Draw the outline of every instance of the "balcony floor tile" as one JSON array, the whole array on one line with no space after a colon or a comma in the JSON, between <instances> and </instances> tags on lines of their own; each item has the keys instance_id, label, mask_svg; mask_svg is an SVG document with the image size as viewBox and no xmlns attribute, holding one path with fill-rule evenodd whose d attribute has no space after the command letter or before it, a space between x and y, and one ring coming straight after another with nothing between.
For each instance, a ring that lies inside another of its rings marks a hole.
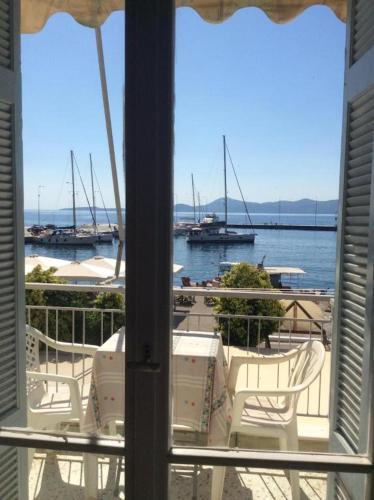
<instances>
[{"instance_id":1,"label":"balcony floor tile","mask_svg":"<svg viewBox=\"0 0 374 500\"><path fill-rule=\"evenodd\" d=\"M29 477L29 500L84 500L84 480L82 456L78 454L65 455L52 452L47 453L40 451L35 454ZM223 500L287 500L292 498L288 480L284 471L240 468L228 468L225 482ZM104 458L99 460L99 500L124 499L124 473L120 472L119 485L116 489L116 482L118 471L115 458L111 460ZM192 500L194 471L192 466L179 466L172 466L170 500ZM300 483L302 491L301 500L324 500L326 496L326 475L321 473L308 473L300 473ZM204 467L197 472L198 500L210 500L211 467ZM112 486L106 488L107 483Z\"/></svg>"}]
</instances>

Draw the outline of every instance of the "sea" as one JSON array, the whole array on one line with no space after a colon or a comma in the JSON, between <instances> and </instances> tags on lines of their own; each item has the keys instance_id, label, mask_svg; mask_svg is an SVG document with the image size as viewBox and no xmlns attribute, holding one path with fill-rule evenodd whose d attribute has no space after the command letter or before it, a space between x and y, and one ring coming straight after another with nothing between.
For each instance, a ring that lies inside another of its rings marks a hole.
<instances>
[{"instance_id":1,"label":"sea","mask_svg":"<svg viewBox=\"0 0 374 500\"><path fill-rule=\"evenodd\" d=\"M335 285L336 251L336 232L258 229L255 244L200 244L189 245L184 236L174 237L174 262L184 266L183 270L174 276L174 285L181 285L181 276L189 276L191 280L199 282L213 278L218 275L220 261L238 262L247 262L254 265L264 260L264 266L280 266L299 267L305 271L305 275L282 279L283 283L299 288L312 288L333 290ZM58 246L47 246L31 244L25 244L25 255L37 254L69 260L84 260L95 255L110 257L117 257L117 240L111 244L101 244L94 247L83 247L79 248ZM251 214L252 223L267 223L335 225L335 214L257 214ZM68 210L47 211L42 209L40 216L40 224L72 225L72 212ZM105 224L109 221L114 225L117 219L115 210L108 210L107 214L103 211L97 212L97 222ZM24 215L25 227L38 223L38 211L26 209ZM245 224L247 221L245 213L230 213L227 220L232 223ZM77 224L92 223L90 213L86 211L77 211ZM179 212L175 216L175 221L192 221L192 214ZM243 233L247 230L237 230ZM223 214L218 214L222 219Z\"/></svg>"}]
</instances>

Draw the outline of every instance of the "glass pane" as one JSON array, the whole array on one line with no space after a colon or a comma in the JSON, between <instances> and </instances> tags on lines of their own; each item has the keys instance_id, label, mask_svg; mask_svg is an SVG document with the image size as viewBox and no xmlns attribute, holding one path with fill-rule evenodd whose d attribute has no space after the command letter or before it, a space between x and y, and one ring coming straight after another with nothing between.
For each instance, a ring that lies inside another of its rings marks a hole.
<instances>
[{"instance_id":1,"label":"glass pane","mask_svg":"<svg viewBox=\"0 0 374 500\"><path fill-rule=\"evenodd\" d=\"M191 10L180 8L177 12L176 74L174 263L185 267L174 276L174 287L172 375L173 441L178 446L221 446L238 449L300 451L312 454L331 451L330 432L333 419L330 411L334 292L336 264L336 242L342 101L344 66L345 27L322 8L313 20L306 12L284 31L256 10L243 9L223 24L213 28ZM238 468L228 470L226 484L228 498L291 498L289 483L283 471L263 471ZM211 468L171 467L171 498L209 498ZM301 485L307 498L326 498L326 474L300 473ZM314 113L318 122L328 123L333 138L327 155L326 136L309 120ZM317 173L326 160L330 166L328 179ZM310 137L314 137L313 153L306 154ZM307 35L300 31L305 22L311 28ZM327 38L320 46L321 25ZM310 53L310 58L299 58L300 51ZM349 422L351 408L345 409ZM338 119L330 122L333 113Z\"/></svg>"},{"instance_id":2,"label":"glass pane","mask_svg":"<svg viewBox=\"0 0 374 500\"><path fill-rule=\"evenodd\" d=\"M71 433L75 437L81 433L124 438L124 338L125 308L123 288L125 275L124 252L119 253L124 207L124 184L122 164L123 110L123 70L124 64L123 41L124 11L111 15L102 26L102 41L106 57L104 63L110 81L110 68L115 67L116 74L108 84L110 94L113 135L122 209L118 206L112 176L94 30L82 26L70 16L59 14L50 19L47 26L40 32L22 39L23 81L23 121L25 189L25 282L34 284L32 291L26 284L26 397L25 414L22 419L25 426L60 434ZM85 482L83 453L35 450L29 476L30 498L84 498L90 486L97 489L91 497L120 498L124 496L124 465L117 458L100 456L91 466L88 483ZM40 136L48 146L40 156ZM121 259L119 276L115 276L117 256ZM77 71L76 78L67 77Z\"/></svg>"}]
</instances>

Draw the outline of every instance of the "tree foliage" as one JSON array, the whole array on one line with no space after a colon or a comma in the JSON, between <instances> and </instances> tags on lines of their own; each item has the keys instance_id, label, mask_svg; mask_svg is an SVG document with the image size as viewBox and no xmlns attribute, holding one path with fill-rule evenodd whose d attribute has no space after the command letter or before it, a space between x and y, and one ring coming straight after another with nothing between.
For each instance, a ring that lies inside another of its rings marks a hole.
<instances>
[{"instance_id":1,"label":"tree foliage","mask_svg":"<svg viewBox=\"0 0 374 500\"><path fill-rule=\"evenodd\" d=\"M224 341L230 340L230 345L245 346L255 346L260 342L265 341L266 346L270 347L269 336L278 326L278 321L254 319L249 320L233 318L218 318L218 329L221 331ZM221 314L256 316L271 316L280 317L286 313L278 300L256 299L226 298L222 297L215 300L215 312ZM221 286L225 288L272 288L269 275L263 270L245 263L241 263L234 266L229 272L225 273L222 279Z\"/></svg>"},{"instance_id":2,"label":"tree foliage","mask_svg":"<svg viewBox=\"0 0 374 500\"><path fill-rule=\"evenodd\" d=\"M61 341L82 343L99 344L107 339L110 335L124 324L124 313L108 312L103 313L99 310L117 309L124 310L124 299L122 294L113 293L75 292L52 290L26 290L26 304L30 306L51 306L50 310L29 308L27 315L27 322L44 333ZM51 268L43 272L41 266L36 266L32 271L26 275L26 282L63 284L67 282L53 275L55 268ZM90 309L90 311L78 311L64 310L63 307L83 309Z\"/></svg>"}]
</instances>

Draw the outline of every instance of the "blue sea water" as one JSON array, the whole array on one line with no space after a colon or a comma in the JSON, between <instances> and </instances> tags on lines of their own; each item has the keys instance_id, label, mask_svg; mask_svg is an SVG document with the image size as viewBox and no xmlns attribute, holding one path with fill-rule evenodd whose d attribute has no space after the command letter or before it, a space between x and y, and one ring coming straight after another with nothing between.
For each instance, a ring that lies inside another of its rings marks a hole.
<instances>
[{"instance_id":1,"label":"blue sea water","mask_svg":"<svg viewBox=\"0 0 374 500\"><path fill-rule=\"evenodd\" d=\"M292 281L293 286L309 288L334 288L336 259L336 232L273 230L256 230L257 234L255 244L226 245L188 245L183 236L174 237L174 262L184 266L183 271L174 277L174 284L180 284L180 276L190 276L193 281L200 281L210 279L217 275L220 261L242 261L257 264L266 255L265 266L282 266L301 267L307 274ZM25 255L37 254L70 260L83 260L95 255L116 257L117 243L103 244L88 248L52 247L30 244L25 245ZM334 225L335 215L309 214L251 214L253 223L275 222L289 224L305 224ZM41 224L53 223L59 225L72 225L72 215L70 210L60 211L41 211ZM29 226L38 222L37 210L25 210L25 226ZM77 224L90 223L91 219L89 212L77 211ZM232 214L228 215L229 223L246 223L246 214ZM176 220L191 219L191 213L177 213ZM98 223L107 223L105 212L97 212ZM108 213L111 223L116 224L116 212L112 209Z\"/></svg>"}]
</instances>

